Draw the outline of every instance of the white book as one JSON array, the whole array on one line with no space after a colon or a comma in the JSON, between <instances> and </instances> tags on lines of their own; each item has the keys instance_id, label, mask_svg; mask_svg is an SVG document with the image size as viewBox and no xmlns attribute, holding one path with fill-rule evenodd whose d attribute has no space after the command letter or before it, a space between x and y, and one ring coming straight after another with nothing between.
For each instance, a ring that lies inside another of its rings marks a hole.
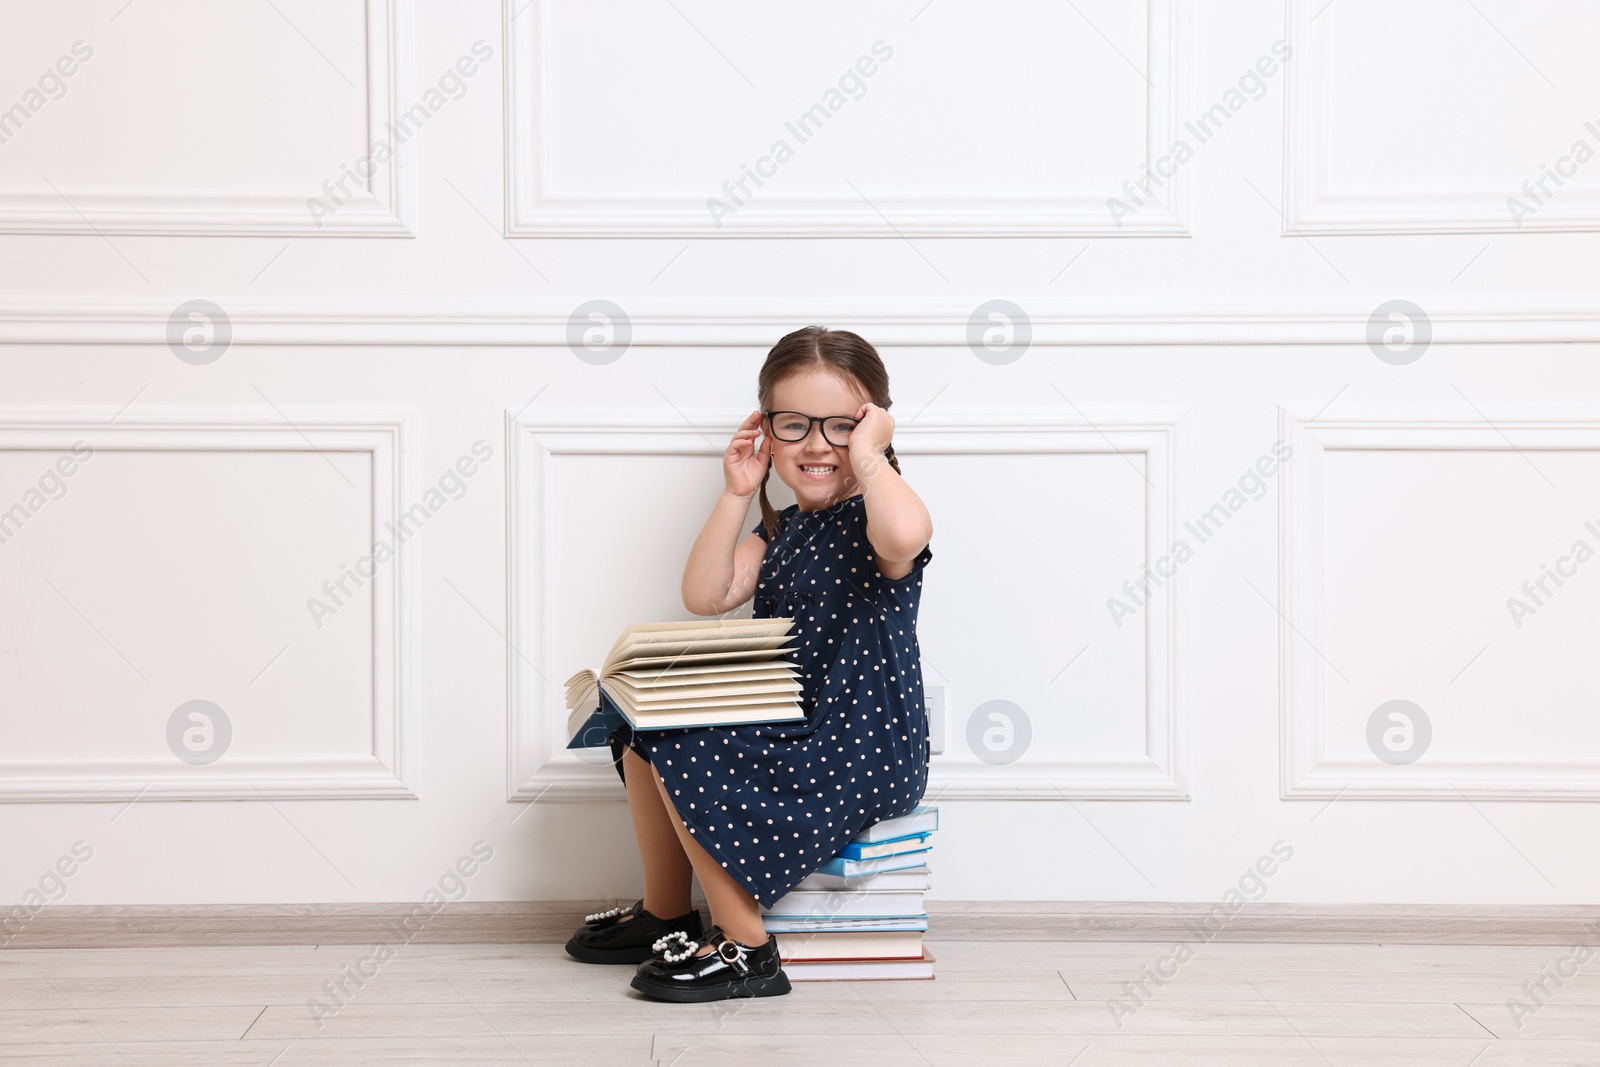
<instances>
[{"instance_id":1,"label":"white book","mask_svg":"<svg viewBox=\"0 0 1600 1067\"><path fill-rule=\"evenodd\" d=\"M870 889L862 890L835 890L803 889L797 887L775 902L772 907L760 909L763 916L799 918L847 918L925 915L924 892L920 890L899 891Z\"/></svg>"},{"instance_id":2,"label":"white book","mask_svg":"<svg viewBox=\"0 0 1600 1067\"><path fill-rule=\"evenodd\" d=\"M936 960L925 948L921 959L891 960L784 960L783 967L785 974L793 981L858 981L863 980L934 979L932 963Z\"/></svg>"},{"instance_id":3,"label":"white book","mask_svg":"<svg viewBox=\"0 0 1600 1067\"><path fill-rule=\"evenodd\" d=\"M914 834L931 832L938 829L938 808L930 804L918 804L913 810L905 815L880 821L865 828L850 840L855 843L870 843L908 836Z\"/></svg>"},{"instance_id":4,"label":"white book","mask_svg":"<svg viewBox=\"0 0 1600 1067\"><path fill-rule=\"evenodd\" d=\"M888 959L919 959L923 954L923 931L828 931L819 932L775 934L780 960L786 969L791 960Z\"/></svg>"},{"instance_id":5,"label":"white book","mask_svg":"<svg viewBox=\"0 0 1600 1067\"><path fill-rule=\"evenodd\" d=\"M912 868L861 875L844 876L814 872L796 885L792 891L925 891L931 888L930 867L926 862Z\"/></svg>"},{"instance_id":6,"label":"white book","mask_svg":"<svg viewBox=\"0 0 1600 1067\"><path fill-rule=\"evenodd\" d=\"M831 916L762 916L764 930L773 933L855 932L915 930L927 931L927 917L925 913L905 916L870 916L855 918Z\"/></svg>"}]
</instances>

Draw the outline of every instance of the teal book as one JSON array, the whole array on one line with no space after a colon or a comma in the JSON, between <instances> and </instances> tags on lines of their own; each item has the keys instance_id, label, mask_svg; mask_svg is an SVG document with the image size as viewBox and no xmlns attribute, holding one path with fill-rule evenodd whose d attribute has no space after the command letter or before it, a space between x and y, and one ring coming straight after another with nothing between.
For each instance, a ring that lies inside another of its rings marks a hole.
<instances>
[{"instance_id":1,"label":"teal book","mask_svg":"<svg viewBox=\"0 0 1600 1067\"><path fill-rule=\"evenodd\" d=\"M927 848L931 834L925 832L873 842L865 842L853 840L836 853L838 857L855 860L859 860L919 851Z\"/></svg>"},{"instance_id":2,"label":"teal book","mask_svg":"<svg viewBox=\"0 0 1600 1067\"><path fill-rule=\"evenodd\" d=\"M845 877L905 869L923 865L927 860L930 847L925 847L916 851L880 857L859 860L838 856L831 858L816 869L818 873Z\"/></svg>"}]
</instances>

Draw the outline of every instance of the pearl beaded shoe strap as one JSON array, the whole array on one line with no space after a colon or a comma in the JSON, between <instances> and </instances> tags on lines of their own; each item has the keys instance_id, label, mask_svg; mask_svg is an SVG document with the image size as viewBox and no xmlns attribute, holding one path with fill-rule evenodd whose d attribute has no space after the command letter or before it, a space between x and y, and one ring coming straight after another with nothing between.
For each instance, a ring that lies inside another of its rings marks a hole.
<instances>
[{"instance_id":1,"label":"pearl beaded shoe strap","mask_svg":"<svg viewBox=\"0 0 1600 1067\"><path fill-rule=\"evenodd\" d=\"M652 946L655 951L662 953L667 963L677 963L692 956L699 944L682 931L673 931L655 940ZM674 941L680 942L682 950L676 951L670 947Z\"/></svg>"},{"instance_id":2,"label":"pearl beaded shoe strap","mask_svg":"<svg viewBox=\"0 0 1600 1067\"><path fill-rule=\"evenodd\" d=\"M741 974L748 974L749 966L745 960L745 953L741 945L717 931L710 932L697 941L681 931L673 931L652 943L653 949L662 954L665 962L673 964L691 958L700 946L716 942L716 951L723 961L731 965ZM672 947L675 941L679 948Z\"/></svg>"},{"instance_id":3,"label":"pearl beaded shoe strap","mask_svg":"<svg viewBox=\"0 0 1600 1067\"><path fill-rule=\"evenodd\" d=\"M624 907L612 907L599 912L589 914L585 916L585 923L594 923L605 919L623 916L633 911L633 906Z\"/></svg>"}]
</instances>

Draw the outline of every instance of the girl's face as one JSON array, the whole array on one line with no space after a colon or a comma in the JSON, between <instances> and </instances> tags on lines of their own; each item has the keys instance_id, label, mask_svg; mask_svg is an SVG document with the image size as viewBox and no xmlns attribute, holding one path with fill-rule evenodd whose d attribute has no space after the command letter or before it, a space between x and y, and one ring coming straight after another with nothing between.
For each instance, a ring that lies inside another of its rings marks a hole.
<instances>
[{"instance_id":1,"label":"girl's face","mask_svg":"<svg viewBox=\"0 0 1600 1067\"><path fill-rule=\"evenodd\" d=\"M810 511L825 508L860 492L851 464L848 446L835 446L824 437L822 424L812 424L807 438L794 442L772 438L774 470L793 491L800 511ZM774 387L770 410L801 413L820 418L840 416L853 418L862 405L871 400L857 387L848 387L833 373L821 366L793 373ZM763 430L771 434L770 418Z\"/></svg>"}]
</instances>

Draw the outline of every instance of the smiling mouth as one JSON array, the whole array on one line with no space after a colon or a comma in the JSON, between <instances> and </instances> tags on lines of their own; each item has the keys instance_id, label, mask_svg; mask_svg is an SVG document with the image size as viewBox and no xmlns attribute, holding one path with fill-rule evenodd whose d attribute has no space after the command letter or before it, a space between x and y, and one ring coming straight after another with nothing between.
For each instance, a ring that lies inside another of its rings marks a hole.
<instances>
[{"instance_id":1,"label":"smiling mouth","mask_svg":"<svg viewBox=\"0 0 1600 1067\"><path fill-rule=\"evenodd\" d=\"M838 468L833 465L802 465L798 465L803 474L814 480L824 480L832 475Z\"/></svg>"}]
</instances>

